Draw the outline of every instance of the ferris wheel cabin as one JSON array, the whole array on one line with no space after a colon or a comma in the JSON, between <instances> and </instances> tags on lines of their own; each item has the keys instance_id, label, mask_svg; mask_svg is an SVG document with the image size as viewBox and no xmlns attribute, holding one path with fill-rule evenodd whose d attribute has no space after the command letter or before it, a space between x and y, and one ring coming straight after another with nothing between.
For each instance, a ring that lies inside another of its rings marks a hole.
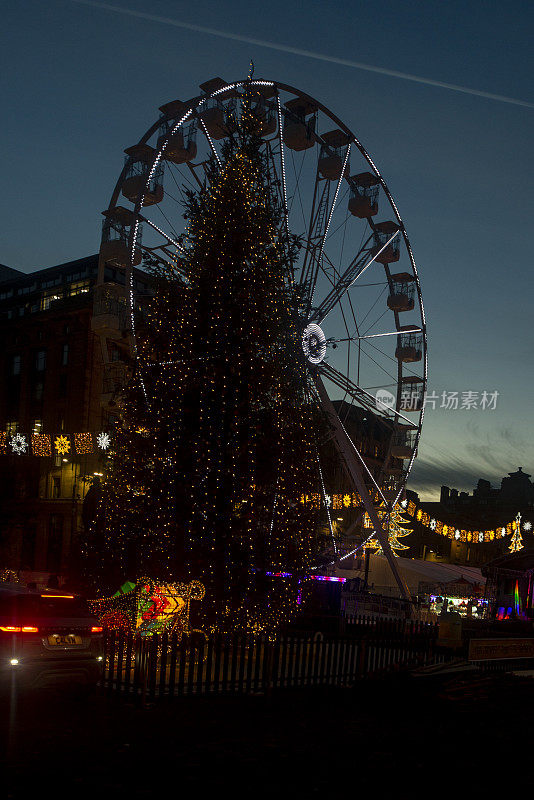
<instances>
[{"instance_id":1,"label":"ferris wheel cabin","mask_svg":"<svg viewBox=\"0 0 534 800\"><path fill-rule=\"evenodd\" d=\"M273 135L277 129L277 115L273 106L267 102L275 96L275 89L271 86L263 86L261 87L254 87L255 95L251 105L252 114L255 120L254 131L258 136L264 137Z\"/></svg>"},{"instance_id":2,"label":"ferris wheel cabin","mask_svg":"<svg viewBox=\"0 0 534 800\"><path fill-rule=\"evenodd\" d=\"M398 261L400 257L400 235L398 234L392 239L393 235L400 230L400 226L391 220L375 224L374 236L375 240L375 247L378 251L382 250L376 257L376 261L384 265Z\"/></svg>"},{"instance_id":3,"label":"ferris wheel cabin","mask_svg":"<svg viewBox=\"0 0 534 800\"><path fill-rule=\"evenodd\" d=\"M284 117L283 140L287 147L296 151L302 151L310 148L314 146L316 141L314 133L315 127L315 114L317 110L317 105L303 98L297 97L285 103L285 108L290 112Z\"/></svg>"},{"instance_id":4,"label":"ferris wheel cabin","mask_svg":"<svg viewBox=\"0 0 534 800\"><path fill-rule=\"evenodd\" d=\"M152 173L148 187L147 184L156 152L154 148L145 144L137 144L125 150L126 156L126 173L122 187L122 193L130 201L135 204L140 193L144 192L142 206L148 206L162 202L164 192L163 187L163 166L161 162Z\"/></svg>"},{"instance_id":5,"label":"ferris wheel cabin","mask_svg":"<svg viewBox=\"0 0 534 800\"><path fill-rule=\"evenodd\" d=\"M391 450L391 454L394 458L407 459L411 458L412 455L415 448L417 431L417 427L403 425L396 429L393 436L393 440Z\"/></svg>"},{"instance_id":6,"label":"ferris wheel cabin","mask_svg":"<svg viewBox=\"0 0 534 800\"><path fill-rule=\"evenodd\" d=\"M391 275L390 281L390 292L387 300L387 304L390 309L396 312L404 312L413 310L415 301L415 280L414 276L408 273L398 273Z\"/></svg>"},{"instance_id":7,"label":"ferris wheel cabin","mask_svg":"<svg viewBox=\"0 0 534 800\"><path fill-rule=\"evenodd\" d=\"M351 214L361 219L369 218L377 214L378 208L379 178L369 172L365 172L352 176L349 180L351 188L348 204L348 209Z\"/></svg>"},{"instance_id":8,"label":"ferris wheel cabin","mask_svg":"<svg viewBox=\"0 0 534 800\"><path fill-rule=\"evenodd\" d=\"M414 412L418 412L422 410L424 402L424 382L423 378L417 376L410 375L401 377L401 406L403 411Z\"/></svg>"},{"instance_id":9,"label":"ferris wheel cabin","mask_svg":"<svg viewBox=\"0 0 534 800\"><path fill-rule=\"evenodd\" d=\"M196 157L197 153L196 133L197 131L195 122L190 122L187 126L182 126L172 134L171 132L175 124L164 113L161 126L161 133L156 144L159 150L167 140L167 144L162 154L164 159L175 164L182 164L191 161ZM181 114L177 110L176 117ZM175 104L167 104L172 107Z\"/></svg>"},{"instance_id":10,"label":"ferris wheel cabin","mask_svg":"<svg viewBox=\"0 0 534 800\"><path fill-rule=\"evenodd\" d=\"M133 212L121 206L103 211L104 218L102 224L102 236L100 250L100 254L105 262L124 269L130 262L130 251L129 244L131 229L134 219ZM142 229L139 225L133 260L133 266L137 265L141 262L142 254L140 247Z\"/></svg>"},{"instance_id":11,"label":"ferris wheel cabin","mask_svg":"<svg viewBox=\"0 0 534 800\"><path fill-rule=\"evenodd\" d=\"M199 112L199 116L210 137L215 140L219 140L228 136L229 132L228 125L230 117L235 110L235 98L237 93L233 90L228 90L228 92L223 92L215 97L211 97L204 101ZM226 82L220 77L216 77L206 82L200 84L200 88L206 95L222 89L226 86Z\"/></svg>"},{"instance_id":12,"label":"ferris wheel cabin","mask_svg":"<svg viewBox=\"0 0 534 800\"><path fill-rule=\"evenodd\" d=\"M422 360L423 338L422 333L419 327L412 325L408 325L399 327L401 332L398 338L397 346L395 352L395 357L404 363L413 363Z\"/></svg>"},{"instance_id":13,"label":"ferris wheel cabin","mask_svg":"<svg viewBox=\"0 0 534 800\"><path fill-rule=\"evenodd\" d=\"M323 177L329 180L339 180L341 177L349 143L349 137L340 130L336 129L325 133L322 137L323 141L321 145L318 164L318 170ZM349 166L347 162L345 175L349 170Z\"/></svg>"}]
</instances>

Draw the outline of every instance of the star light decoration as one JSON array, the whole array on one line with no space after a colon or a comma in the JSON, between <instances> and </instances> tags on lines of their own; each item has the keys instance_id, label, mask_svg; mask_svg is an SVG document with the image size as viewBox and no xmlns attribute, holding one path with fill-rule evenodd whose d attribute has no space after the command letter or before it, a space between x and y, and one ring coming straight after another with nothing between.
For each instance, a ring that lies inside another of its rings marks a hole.
<instances>
[{"instance_id":1,"label":"star light decoration","mask_svg":"<svg viewBox=\"0 0 534 800\"><path fill-rule=\"evenodd\" d=\"M59 455L66 455L70 450L71 445L69 440L67 436L60 434L55 438L54 444L56 451Z\"/></svg>"},{"instance_id":2,"label":"star light decoration","mask_svg":"<svg viewBox=\"0 0 534 800\"><path fill-rule=\"evenodd\" d=\"M28 447L28 443L25 435L17 433L12 438L10 443L13 453L20 455L26 452Z\"/></svg>"},{"instance_id":3,"label":"star light decoration","mask_svg":"<svg viewBox=\"0 0 534 800\"><path fill-rule=\"evenodd\" d=\"M101 450L106 451L109 449L111 443L109 434L105 433L106 432L102 432L97 435L97 445Z\"/></svg>"}]
</instances>

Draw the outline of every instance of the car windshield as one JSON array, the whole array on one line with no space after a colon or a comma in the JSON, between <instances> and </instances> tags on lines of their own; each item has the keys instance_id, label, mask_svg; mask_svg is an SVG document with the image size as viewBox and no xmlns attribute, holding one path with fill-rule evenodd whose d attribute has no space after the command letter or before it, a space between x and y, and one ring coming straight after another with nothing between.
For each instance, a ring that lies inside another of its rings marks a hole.
<instances>
[{"instance_id":1,"label":"car windshield","mask_svg":"<svg viewBox=\"0 0 534 800\"><path fill-rule=\"evenodd\" d=\"M94 616L91 611L86 601L79 597L68 595L52 595L44 596L25 594L16 595L0 596L0 617L33 621L39 619L51 617L58 618L82 618Z\"/></svg>"}]
</instances>

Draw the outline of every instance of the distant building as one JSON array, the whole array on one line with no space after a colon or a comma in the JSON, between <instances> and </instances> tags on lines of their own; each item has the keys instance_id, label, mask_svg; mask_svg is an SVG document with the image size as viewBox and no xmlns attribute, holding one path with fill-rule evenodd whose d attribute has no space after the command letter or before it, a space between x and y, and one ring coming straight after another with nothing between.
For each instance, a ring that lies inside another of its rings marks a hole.
<instances>
[{"instance_id":1,"label":"distant building","mask_svg":"<svg viewBox=\"0 0 534 800\"><path fill-rule=\"evenodd\" d=\"M104 355L97 324L92 324L95 288L100 259L95 255L27 274L0 264L0 432L8 433L0 457L0 567L53 574L65 573L72 564L78 534L82 525L82 502L93 480L103 469L102 454L77 455L73 445L64 455L36 456L28 445L28 452L17 456L9 446L12 437L19 432L29 442L32 434L50 434L53 440L58 434L108 431L117 417L113 397L112 372L123 367L121 343L111 341ZM124 272L105 264L105 279L110 286L124 284ZM146 291L146 275L140 272L137 281L139 291Z\"/></svg>"},{"instance_id":2,"label":"distant building","mask_svg":"<svg viewBox=\"0 0 534 800\"><path fill-rule=\"evenodd\" d=\"M529 474L519 467L517 471L510 473L502 479L500 488L492 487L489 481L480 478L472 494L442 485L439 502L419 502L417 494L407 491L408 498L417 502L418 506L435 519L464 530L489 530L509 524L519 511L524 521L534 519L534 485ZM415 520L409 520L414 529L413 535L402 541L410 546L409 556L447 563L482 565L506 553L510 542L509 537L481 544L457 541L432 532ZM533 534L527 530L523 534L529 538Z\"/></svg>"}]
</instances>

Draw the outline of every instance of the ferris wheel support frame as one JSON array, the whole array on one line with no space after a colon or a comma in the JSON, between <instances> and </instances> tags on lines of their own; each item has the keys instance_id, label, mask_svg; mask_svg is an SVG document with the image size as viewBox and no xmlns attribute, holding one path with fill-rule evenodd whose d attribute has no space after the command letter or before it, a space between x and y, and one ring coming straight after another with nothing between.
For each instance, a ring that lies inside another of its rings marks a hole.
<instances>
[{"instance_id":1,"label":"ferris wheel support frame","mask_svg":"<svg viewBox=\"0 0 534 800\"><path fill-rule=\"evenodd\" d=\"M333 439L339 454L346 466L349 475L362 500L364 506L373 524L376 535L385 554L400 592L404 599L413 604L413 599L407 584L400 573L396 562L396 558L389 542L388 533L383 527L371 498L363 477L360 465L354 455L354 449L344 429L327 392L319 372L316 371L313 377L326 417L333 430Z\"/></svg>"}]
</instances>

